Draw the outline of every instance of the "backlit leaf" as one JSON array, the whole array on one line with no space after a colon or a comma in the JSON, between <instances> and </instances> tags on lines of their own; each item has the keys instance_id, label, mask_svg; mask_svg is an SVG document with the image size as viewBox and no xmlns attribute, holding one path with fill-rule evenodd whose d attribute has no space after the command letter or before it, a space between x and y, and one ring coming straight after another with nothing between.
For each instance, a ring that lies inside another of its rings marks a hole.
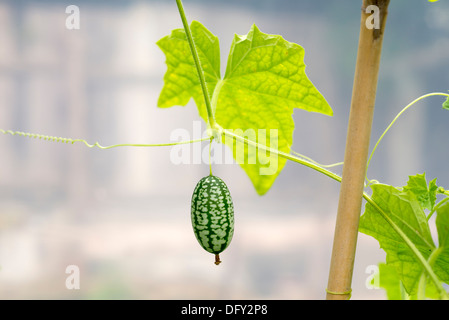
<instances>
[{"instance_id":1,"label":"backlit leaf","mask_svg":"<svg viewBox=\"0 0 449 320\"><path fill-rule=\"evenodd\" d=\"M309 80L305 73L304 50L301 46L284 40L281 36L264 34L254 24L246 36L235 35L231 48L224 78L220 78L220 61L218 39L199 22L193 21L191 27L192 33L204 72L216 122L222 127L248 139L289 154L293 140L294 122L292 116L295 108L332 116L332 110L325 99ZM198 77L183 28L177 29L169 36L163 38L157 43L165 54L168 69L164 77L164 86L160 95L158 105L164 107L187 104L191 97L195 100L201 117L207 122L207 116ZM235 159L245 171L259 194L264 194L270 189L276 178L285 166L286 160L264 151L225 139L225 143L231 148Z\"/></svg>"},{"instance_id":2,"label":"backlit leaf","mask_svg":"<svg viewBox=\"0 0 449 320\"><path fill-rule=\"evenodd\" d=\"M396 225L403 231L425 258L428 258L430 254L435 248L424 211L416 197L412 193L399 190L391 186L380 184L371 185L373 192L372 198ZM367 203L365 211L360 220L360 231L373 237L378 240L381 247L387 254L386 260L387 264L395 268L405 288L410 296L416 292L418 282L423 269L421 265L413 253L404 240L371 204Z\"/></svg>"},{"instance_id":3,"label":"backlit leaf","mask_svg":"<svg viewBox=\"0 0 449 320\"><path fill-rule=\"evenodd\" d=\"M436 193L438 188L436 184L436 179L430 181L428 186L425 174L418 174L414 176L410 176L407 185L403 189L406 191L412 192L417 198L423 207L429 210L432 210L435 204L436 198L437 200Z\"/></svg>"}]
</instances>

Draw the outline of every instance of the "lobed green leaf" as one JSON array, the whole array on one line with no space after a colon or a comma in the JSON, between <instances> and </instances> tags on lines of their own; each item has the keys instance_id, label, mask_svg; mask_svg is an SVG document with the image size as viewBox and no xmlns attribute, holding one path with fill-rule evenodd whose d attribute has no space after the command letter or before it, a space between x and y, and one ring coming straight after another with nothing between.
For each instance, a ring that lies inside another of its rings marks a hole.
<instances>
[{"instance_id":1,"label":"lobed green leaf","mask_svg":"<svg viewBox=\"0 0 449 320\"><path fill-rule=\"evenodd\" d=\"M216 122L222 127L248 139L289 154L293 140L294 122L292 118L294 107L331 116L332 109L322 95L314 86L305 73L304 50L301 46L284 40L281 36L264 34L254 24L247 35L235 35L231 48L224 78L220 78L220 64L218 39L199 22L193 21L191 29L205 76ZM186 105L191 97L196 102L200 115L207 123L207 113L201 94L201 89L185 34L184 29L175 29L171 35L161 39L158 44L166 56L168 69L164 77L165 83L159 98L158 106L163 108L177 105ZM224 140L233 152L234 157L250 178L257 192L262 195L268 191L285 165L286 159L265 153L232 140Z\"/></svg>"},{"instance_id":2,"label":"lobed green leaf","mask_svg":"<svg viewBox=\"0 0 449 320\"><path fill-rule=\"evenodd\" d=\"M439 188L434 180L427 183L424 173L409 177L406 187L400 188L395 188L391 186L380 184L372 185L373 194L372 199L383 211L392 222L409 238L413 245L425 258L439 280L449 284L449 202L442 202L435 205ZM374 237L387 254L386 264L388 268L384 270L387 279L391 278L396 273L399 280L403 285L410 298L416 298L420 278L425 275L422 265L407 243L392 226L371 204L367 203L365 211L360 220L360 231ZM427 218L424 209L428 209L437 212L436 227L438 234L438 248L434 244ZM433 282L427 278L425 296L432 298L437 297L438 290ZM397 296L396 287L394 280L392 295ZM388 284L385 290L389 291Z\"/></svg>"},{"instance_id":3,"label":"lobed green leaf","mask_svg":"<svg viewBox=\"0 0 449 320\"><path fill-rule=\"evenodd\" d=\"M413 243L423 256L427 259L435 248L424 211L419 202L414 194L406 191L402 191L394 187L382 184L376 184L371 186L373 192L372 199L405 234ZM377 211L372 205L368 203L360 220L360 231L375 238L387 254L386 260L388 265L394 266L407 292L411 295L416 293L419 278L423 271L422 267L414 254L404 240L382 216Z\"/></svg>"},{"instance_id":4,"label":"lobed green leaf","mask_svg":"<svg viewBox=\"0 0 449 320\"><path fill-rule=\"evenodd\" d=\"M167 71L164 76L164 85L159 96L158 103L158 107L163 108L167 108L178 105L185 106L192 97L197 106L200 115L207 123L207 112L201 87L191 52L184 29L174 29L170 35L159 40L157 44L166 56ZM205 77L209 95L211 97L217 83L220 79L220 51L218 38L209 31L199 22L193 21L190 26Z\"/></svg>"}]
</instances>

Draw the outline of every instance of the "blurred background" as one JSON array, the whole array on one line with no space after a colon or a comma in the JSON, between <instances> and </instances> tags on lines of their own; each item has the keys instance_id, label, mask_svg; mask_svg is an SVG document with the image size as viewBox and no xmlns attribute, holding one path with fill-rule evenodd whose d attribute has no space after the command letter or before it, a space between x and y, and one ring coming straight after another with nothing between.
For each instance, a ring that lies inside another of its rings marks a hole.
<instances>
[{"instance_id":1,"label":"blurred background","mask_svg":"<svg viewBox=\"0 0 449 320\"><path fill-rule=\"evenodd\" d=\"M324 299L328 274L340 184L305 167L289 162L269 192L263 198L257 195L250 181L237 164L215 165L214 173L224 179L232 193L236 212L235 234L231 245L221 256L223 263L218 267L213 264L213 257L199 246L191 229L190 198L197 181L210 172L207 164L176 165L170 162L170 147L144 148L89 149L82 143L71 145L0 134L0 299ZM182 128L193 134L194 121L201 120L193 103L185 107L157 109L157 101L166 68L165 58L154 42L182 26L174 1L50 1L0 0L0 128L87 140L105 145L124 143L169 143L172 131ZM293 149L322 163L343 162L344 149L359 31L361 1L251 0L244 1L184 0L188 20L199 20L220 39L223 75L233 34L246 34L254 22L264 33L277 34L304 47L307 74L335 110L333 118L298 110L293 113L296 125ZM415 98L430 92L446 92L449 88L449 4L446 0L431 4L424 0L392 1L384 44L372 138L373 145L397 113ZM405 185L409 175L426 172L428 179L436 178L439 185L449 188L448 160L449 112L442 111L443 97L427 98L404 114L382 142L370 165L368 177L397 186ZM371 266L386 260L375 239L360 234L353 278L353 299L384 299L384 290L368 288L366 282L372 272ZM80 29L66 29L66 7L75 4L80 8ZM66 267L74 264L80 269L80 290L68 290Z\"/></svg>"}]
</instances>

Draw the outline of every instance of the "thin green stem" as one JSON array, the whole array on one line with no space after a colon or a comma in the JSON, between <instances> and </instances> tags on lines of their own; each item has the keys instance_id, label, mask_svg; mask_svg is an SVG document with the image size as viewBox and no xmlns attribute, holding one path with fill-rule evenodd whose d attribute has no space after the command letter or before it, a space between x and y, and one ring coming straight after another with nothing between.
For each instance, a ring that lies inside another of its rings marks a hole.
<instances>
[{"instance_id":1,"label":"thin green stem","mask_svg":"<svg viewBox=\"0 0 449 320\"><path fill-rule=\"evenodd\" d=\"M427 274L424 272L422 272L418 284L417 296L417 300L425 300L426 296L426 292Z\"/></svg>"},{"instance_id":2,"label":"thin green stem","mask_svg":"<svg viewBox=\"0 0 449 320\"><path fill-rule=\"evenodd\" d=\"M427 221L431 220L430 219L437 210L445 203L449 201L449 197L447 198L446 198L441 201L435 206L431 212L427 217Z\"/></svg>"},{"instance_id":3,"label":"thin green stem","mask_svg":"<svg viewBox=\"0 0 449 320\"><path fill-rule=\"evenodd\" d=\"M294 151L290 151L297 156L302 158L321 167L326 168L330 168L342 165L344 164L344 162L340 162L332 164L326 165L321 164L315 161L309 157L306 156Z\"/></svg>"},{"instance_id":4,"label":"thin green stem","mask_svg":"<svg viewBox=\"0 0 449 320\"><path fill-rule=\"evenodd\" d=\"M253 141L247 139L238 135L237 135L230 131L222 128L222 134L226 136L230 137L236 140L261 149L277 155L282 157L286 159L306 166L327 176L341 183L341 177L338 175L316 164L297 157L293 155L285 153L276 149L271 148Z\"/></svg>"},{"instance_id":5,"label":"thin green stem","mask_svg":"<svg viewBox=\"0 0 449 320\"><path fill-rule=\"evenodd\" d=\"M368 159L367 164L366 170L368 170L369 165L374 154L377 148L381 141L394 124L403 113L415 104L420 101L426 98L433 96L444 96L449 98L449 94L437 92L436 93L432 93L426 94L416 99L409 104L399 112L393 120L380 137L374 147ZM371 183L371 179L370 181L366 176L366 180L370 183Z\"/></svg>"},{"instance_id":6,"label":"thin green stem","mask_svg":"<svg viewBox=\"0 0 449 320\"><path fill-rule=\"evenodd\" d=\"M441 188L442 190L442 192L440 192L448 197L449 197L449 190L445 190Z\"/></svg>"},{"instance_id":7,"label":"thin green stem","mask_svg":"<svg viewBox=\"0 0 449 320\"><path fill-rule=\"evenodd\" d=\"M193 38L187 19L185 13L181 0L176 0L179 12L188 41L197 71L199 78L206 106L209 124L211 128L215 128L216 124L207 87L203 71L199 57Z\"/></svg>"},{"instance_id":8,"label":"thin green stem","mask_svg":"<svg viewBox=\"0 0 449 320\"><path fill-rule=\"evenodd\" d=\"M411 300L410 296L405 289L405 288L401 280L400 283L400 292L401 300L405 301L406 300Z\"/></svg>"},{"instance_id":9,"label":"thin green stem","mask_svg":"<svg viewBox=\"0 0 449 320\"><path fill-rule=\"evenodd\" d=\"M211 177L213 175L212 172L212 168L211 153L211 149L212 143L214 138L212 137L210 137L209 148L209 168Z\"/></svg>"},{"instance_id":10,"label":"thin green stem","mask_svg":"<svg viewBox=\"0 0 449 320\"><path fill-rule=\"evenodd\" d=\"M428 275L424 272L423 272L420 277L419 283L418 286L418 294L417 299L420 300L425 300L426 298L426 288ZM433 267L435 263L436 260L442 251L443 251L441 247L434 250L433 250L429 257L427 261L429 265L429 266Z\"/></svg>"}]
</instances>

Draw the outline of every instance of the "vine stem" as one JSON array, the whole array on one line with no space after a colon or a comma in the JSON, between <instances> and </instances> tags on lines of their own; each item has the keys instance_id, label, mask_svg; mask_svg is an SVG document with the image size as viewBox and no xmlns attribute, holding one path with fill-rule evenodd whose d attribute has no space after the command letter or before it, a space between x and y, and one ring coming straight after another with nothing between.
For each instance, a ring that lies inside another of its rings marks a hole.
<instances>
[{"instance_id":1,"label":"vine stem","mask_svg":"<svg viewBox=\"0 0 449 320\"><path fill-rule=\"evenodd\" d=\"M426 298L426 287L428 275L426 272L423 272L420 277L418 286L418 290L417 299L420 300L425 300ZM440 247L434 250L433 250L428 259L428 263L432 268L435 263L436 260L440 254L440 253L444 250ZM445 293L444 289L443 290Z\"/></svg>"},{"instance_id":2,"label":"vine stem","mask_svg":"<svg viewBox=\"0 0 449 320\"><path fill-rule=\"evenodd\" d=\"M449 192L444 190L440 192L437 191L437 193L444 194L447 198L444 199L439 202L433 209L427 217L427 221L431 220L430 219L437 210L443 205L447 202L449 201Z\"/></svg>"},{"instance_id":3,"label":"vine stem","mask_svg":"<svg viewBox=\"0 0 449 320\"><path fill-rule=\"evenodd\" d=\"M312 163L314 163L320 166L321 167L325 168L329 168L339 166L345 164L342 162L340 162L327 165L321 164L315 161L309 157L306 156L297 152L293 151L290 151L295 155L307 160Z\"/></svg>"},{"instance_id":4,"label":"vine stem","mask_svg":"<svg viewBox=\"0 0 449 320\"><path fill-rule=\"evenodd\" d=\"M266 146L253 141L249 140L234 133L226 129L221 129L222 135L232 138L248 145L250 145L263 150L282 157L286 159L308 167L325 175L331 178L336 181L340 182L342 181L341 177L333 172L322 167L313 161L308 161L304 159L295 156Z\"/></svg>"},{"instance_id":5,"label":"vine stem","mask_svg":"<svg viewBox=\"0 0 449 320\"><path fill-rule=\"evenodd\" d=\"M212 109L211 102L206 83L203 71L199 57L193 38L187 19L185 13L181 0L176 0L177 5L178 9L183 25L189 45L193 58L199 79L202 90L207 111L208 119L210 127L214 129L217 126Z\"/></svg>"}]
</instances>

